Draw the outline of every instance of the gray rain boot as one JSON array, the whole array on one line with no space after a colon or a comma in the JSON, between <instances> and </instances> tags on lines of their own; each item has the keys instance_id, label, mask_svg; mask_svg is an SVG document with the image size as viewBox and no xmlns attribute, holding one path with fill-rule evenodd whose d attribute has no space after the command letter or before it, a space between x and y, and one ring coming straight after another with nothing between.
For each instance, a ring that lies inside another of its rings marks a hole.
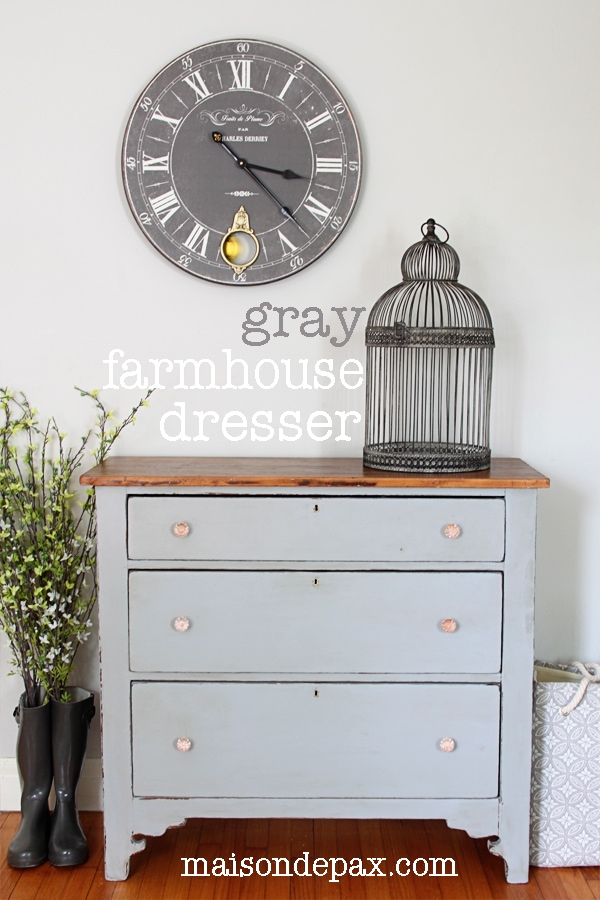
<instances>
[{"instance_id":1,"label":"gray rain boot","mask_svg":"<svg viewBox=\"0 0 600 900\"><path fill-rule=\"evenodd\" d=\"M61 702L51 699L52 715L52 747L56 804L52 816L48 855L49 860L53 866L71 866L83 864L89 858L87 841L80 824L76 803L76 792L85 756L89 726L95 712L93 694L81 688L70 688L72 702Z\"/></svg>"},{"instance_id":2,"label":"gray rain boot","mask_svg":"<svg viewBox=\"0 0 600 900\"><path fill-rule=\"evenodd\" d=\"M25 868L38 866L46 860L50 827L50 817L48 802L52 779L51 708L49 702L35 707L24 706L26 696L24 692L13 714L19 725L17 741L17 762L23 784L21 800L21 824L7 851L7 862L14 868Z\"/></svg>"}]
</instances>

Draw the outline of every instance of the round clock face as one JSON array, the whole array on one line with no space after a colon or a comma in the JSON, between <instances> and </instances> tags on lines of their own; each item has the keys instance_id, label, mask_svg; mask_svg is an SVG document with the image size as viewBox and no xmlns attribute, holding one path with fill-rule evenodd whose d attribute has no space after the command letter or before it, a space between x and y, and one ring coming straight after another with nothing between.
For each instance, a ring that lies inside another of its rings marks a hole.
<instances>
[{"instance_id":1,"label":"round clock face","mask_svg":"<svg viewBox=\"0 0 600 900\"><path fill-rule=\"evenodd\" d=\"M361 176L361 156L358 132L347 104L334 84L313 64L290 50L266 42L230 40L197 47L167 65L148 85L134 107L126 131L123 149L123 175L127 199L138 223L154 247L182 269L210 281L231 284L263 284L294 274L322 255L339 236L355 207Z\"/></svg>"}]
</instances>

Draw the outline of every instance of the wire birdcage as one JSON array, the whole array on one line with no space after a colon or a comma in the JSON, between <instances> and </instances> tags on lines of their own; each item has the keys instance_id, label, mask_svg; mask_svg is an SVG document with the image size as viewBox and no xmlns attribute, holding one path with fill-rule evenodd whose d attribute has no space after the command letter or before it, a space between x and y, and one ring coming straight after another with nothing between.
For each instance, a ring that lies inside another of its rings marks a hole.
<instances>
[{"instance_id":1,"label":"wire birdcage","mask_svg":"<svg viewBox=\"0 0 600 900\"><path fill-rule=\"evenodd\" d=\"M409 472L453 472L483 470L490 466L489 430L492 365L494 338L490 314L483 300L474 292L457 282L460 265L458 255L448 243L448 232L440 225L446 236L443 242L435 233L436 223L430 218L422 227L423 240L409 247L403 257L401 266L403 281L383 294L371 311L366 330L367 360L366 434L363 458L366 467Z\"/></svg>"}]
</instances>

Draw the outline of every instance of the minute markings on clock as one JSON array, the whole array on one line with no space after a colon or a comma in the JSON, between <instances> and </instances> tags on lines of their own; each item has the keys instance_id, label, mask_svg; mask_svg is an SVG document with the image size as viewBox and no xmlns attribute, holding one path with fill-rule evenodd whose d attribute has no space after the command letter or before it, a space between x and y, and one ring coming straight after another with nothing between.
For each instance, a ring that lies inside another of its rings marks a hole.
<instances>
[{"instance_id":1,"label":"minute markings on clock","mask_svg":"<svg viewBox=\"0 0 600 900\"><path fill-rule=\"evenodd\" d=\"M189 109L189 106L174 92L176 91L172 91L173 96L183 105L185 109Z\"/></svg>"}]
</instances>

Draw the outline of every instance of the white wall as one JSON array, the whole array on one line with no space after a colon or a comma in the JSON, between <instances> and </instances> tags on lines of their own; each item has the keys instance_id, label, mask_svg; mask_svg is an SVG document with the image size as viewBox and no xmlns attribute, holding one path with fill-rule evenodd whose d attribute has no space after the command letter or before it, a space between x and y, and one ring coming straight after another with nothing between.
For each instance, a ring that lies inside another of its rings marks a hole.
<instances>
[{"instance_id":1,"label":"white wall","mask_svg":"<svg viewBox=\"0 0 600 900\"><path fill-rule=\"evenodd\" d=\"M44 416L52 413L73 436L89 426L91 410L71 386L100 387L107 382L103 361L113 347L136 359L222 357L223 347L253 364L262 357L364 359L362 325L344 349L293 334L252 350L240 341L245 311L263 300L286 306L370 306L387 287L400 280L400 257L429 215L446 225L462 262L461 279L484 297L492 313L497 341L493 395L492 449L495 455L520 456L552 478L552 487L539 498L537 655L556 660L600 658L600 514L598 369L600 250L599 154L600 6L595 0L485 0L378 0L325 4L318 0L289 4L260 0L211 4L188 0L106 0L102 3L32 0L4 5L1 44L2 161L0 383L25 391ZM276 284L246 290L208 284L183 273L153 250L135 226L122 193L119 156L124 126L140 90L166 62L198 44L229 37L260 38L290 46L324 68L341 88L357 117L366 167L359 203L349 227L331 251L304 272ZM274 391L214 392L209 401L169 389L159 392L117 449L120 454L293 455L361 455L363 430L356 428L351 443L316 443L306 436L296 443L233 443L218 435L203 445L167 443L158 432L161 415L183 398L195 409L303 409L364 409L362 391L291 391L280 385ZM0 758L13 756L15 731L9 716L21 686L6 677L8 653L3 646ZM97 686L96 648L92 644L80 662L79 682ZM106 391L107 401L125 415L138 392ZM90 753L98 756L97 732Z\"/></svg>"}]
</instances>

